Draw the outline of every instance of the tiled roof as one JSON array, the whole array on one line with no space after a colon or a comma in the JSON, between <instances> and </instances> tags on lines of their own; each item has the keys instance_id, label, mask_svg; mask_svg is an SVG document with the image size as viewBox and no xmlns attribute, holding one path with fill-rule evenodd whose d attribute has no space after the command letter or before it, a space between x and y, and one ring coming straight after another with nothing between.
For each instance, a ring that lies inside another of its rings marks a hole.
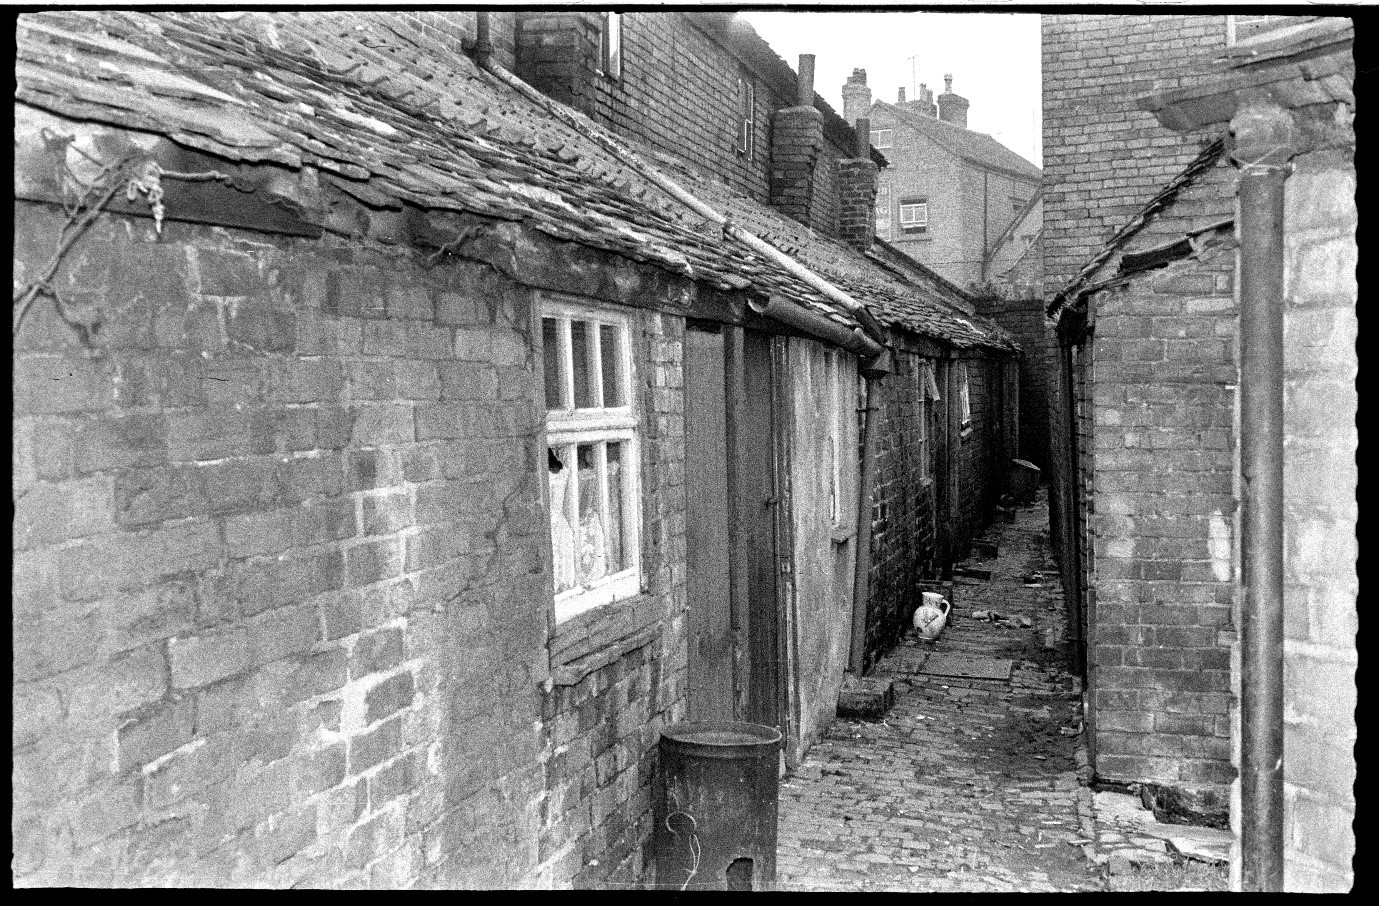
<instances>
[{"instance_id":1,"label":"tiled roof","mask_svg":"<svg viewBox=\"0 0 1379 906\"><path fill-rule=\"evenodd\" d=\"M525 224L550 236L656 264L714 285L780 295L850 326L856 323L822 295L773 263L742 248L606 151L482 71L454 47L427 38L392 11L251 14L95 12L51 10L17 18L16 99L63 116L165 135L175 142L236 161L318 168L322 177L346 189L431 209L463 211ZM945 321L914 329L954 342L1004 344L996 335L949 335Z\"/></svg>"},{"instance_id":2,"label":"tiled roof","mask_svg":"<svg viewBox=\"0 0 1379 906\"><path fill-rule=\"evenodd\" d=\"M899 106L876 100L873 106L881 106L893 112L899 120L919 131L928 138L964 159L992 168L1011 172L1035 180L1041 179L1042 171L1036 166L998 142L988 134L978 132Z\"/></svg>"}]
</instances>

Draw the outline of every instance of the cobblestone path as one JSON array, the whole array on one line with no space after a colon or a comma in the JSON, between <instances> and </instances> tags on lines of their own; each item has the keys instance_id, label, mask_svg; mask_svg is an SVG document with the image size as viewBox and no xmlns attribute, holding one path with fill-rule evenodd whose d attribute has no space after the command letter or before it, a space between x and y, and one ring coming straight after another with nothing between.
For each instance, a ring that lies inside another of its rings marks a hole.
<instances>
[{"instance_id":1,"label":"cobblestone path","mask_svg":"<svg viewBox=\"0 0 1379 906\"><path fill-rule=\"evenodd\" d=\"M1069 674L1062 595L1047 547L1047 505L1040 503L1016 510L1014 522L996 522L987 534L998 542L998 557L964 564L991 570L990 580L959 579L955 585L951 620L937 643L920 642L912 633L872 673L895 682L896 703L881 721L837 720L781 788L777 882L778 890L927 891L1061 891L1106 889L1101 870L1084 855L1084 847L1095 834L1085 807L1079 822L1079 796L1089 800L1091 791L1079 788L1076 748L1081 706L1078 679ZM916 673L933 652L1013 660L1010 679L974 679ZM975 620L972 612L984 610L1028 618L1030 626L1016 628ZM1027 582L1033 572L1043 572L1043 581Z\"/></svg>"}]
</instances>

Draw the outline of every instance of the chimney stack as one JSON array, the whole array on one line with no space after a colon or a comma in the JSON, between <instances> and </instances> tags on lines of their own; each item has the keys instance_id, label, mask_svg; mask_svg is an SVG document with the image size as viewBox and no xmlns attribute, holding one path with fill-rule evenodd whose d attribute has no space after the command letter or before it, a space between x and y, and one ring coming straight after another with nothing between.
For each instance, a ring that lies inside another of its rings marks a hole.
<instances>
[{"instance_id":1,"label":"chimney stack","mask_svg":"<svg viewBox=\"0 0 1379 906\"><path fill-rule=\"evenodd\" d=\"M919 95L916 99L915 104L920 112L937 119L938 112L934 102L934 96L932 91L928 89L926 83L920 83L919 88Z\"/></svg>"},{"instance_id":2,"label":"chimney stack","mask_svg":"<svg viewBox=\"0 0 1379 906\"><path fill-rule=\"evenodd\" d=\"M870 157L870 119L865 117L857 120L855 128L857 138L854 158L838 160L838 189L840 204L838 223L840 239L864 253L872 246L875 236L875 201L879 169Z\"/></svg>"},{"instance_id":3,"label":"chimney stack","mask_svg":"<svg viewBox=\"0 0 1379 906\"><path fill-rule=\"evenodd\" d=\"M814 171L824 145L823 130L823 114L814 105L814 54L800 54L797 84L797 106L777 110L773 120L771 140L770 196L772 205L782 213L813 229L824 228L824 212L814 210L813 201Z\"/></svg>"},{"instance_id":4,"label":"chimney stack","mask_svg":"<svg viewBox=\"0 0 1379 906\"><path fill-rule=\"evenodd\" d=\"M871 91L867 85L865 69L855 68L851 75L842 87L842 94L844 106L843 115L845 121L850 125L856 124L857 120L868 115L872 101Z\"/></svg>"},{"instance_id":5,"label":"chimney stack","mask_svg":"<svg viewBox=\"0 0 1379 906\"><path fill-rule=\"evenodd\" d=\"M945 83L945 92L938 97L939 119L967 129L967 116L969 101L962 97L952 93L952 75L947 73L944 77Z\"/></svg>"},{"instance_id":6,"label":"chimney stack","mask_svg":"<svg viewBox=\"0 0 1379 906\"><path fill-rule=\"evenodd\" d=\"M813 107L814 99L814 88L815 54L801 54L799 58L798 89L798 106L805 107Z\"/></svg>"},{"instance_id":7,"label":"chimney stack","mask_svg":"<svg viewBox=\"0 0 1379 906\"><path fill-rule=\"evenodd\" d=\"M902 85L898 90L898 97L897 104L904 104L906 101L906 93L905 89Z\"/></svg>"}]
</instances>

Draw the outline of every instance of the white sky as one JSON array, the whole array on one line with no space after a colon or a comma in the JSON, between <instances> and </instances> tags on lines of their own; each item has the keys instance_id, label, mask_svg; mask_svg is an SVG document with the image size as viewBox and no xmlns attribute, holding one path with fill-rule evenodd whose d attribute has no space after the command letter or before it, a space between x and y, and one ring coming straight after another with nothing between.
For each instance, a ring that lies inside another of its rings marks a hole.
<instances>
[{"instance_id":1,"label":"white sky","mask_svg":"<svg viewBox=\"0 0 1379 906\"><path fill-rule=\"evenodd\" d=\"M968 128L989 134L1015 152L1042 167L1040 36L1038 14L893 12L739 12L792 68L797 68L800 53L816 55L815 89L840 115L843 111L841 88L854 68L865 68L874 99L895 102L898 88L904 85L908 99L916 98L914 87L923 82L937 95L943 91L945 72L954 75L953 91L969 100Z\"/></svg>"}]
</instances>

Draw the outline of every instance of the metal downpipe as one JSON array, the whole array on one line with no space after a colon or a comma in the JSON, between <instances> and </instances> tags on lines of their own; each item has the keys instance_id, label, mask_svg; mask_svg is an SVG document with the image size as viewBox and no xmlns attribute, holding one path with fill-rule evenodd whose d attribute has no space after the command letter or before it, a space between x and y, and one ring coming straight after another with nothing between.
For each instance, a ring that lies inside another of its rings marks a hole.
<instances>
[{"instance_id":1,"label":"metal downpipe","mask_svg":"<svg viewBox=\"0 0 1379 906\"><path fill-rule=\"evenodd\" d=\"M878 408L875 397L880 385L880 375L867 373L864 386L865 393L860 478L855 538L856 542L851 631L848 671L860 679L864 669L866 634L866 619L869 600L869 585L871 558L873 488L875 481L876 416Z\"/></svg>"},{"instance_id":2,"label":"metal downpipe","mask_svg":"<svg viewBox=\"0 0 1379 906\"><path fill-rule=\"evenodd\" d=\"M1239 185L1241 251L1240 296L1242 531L1241 788L1241 883L1244 891L1278 891L1283 889L1284 811L1283 780L1284 738L1283 698L1283 222L1286 169L1278 166L1253 166L1243 169Z\"/></svg>"}]
</instances>

